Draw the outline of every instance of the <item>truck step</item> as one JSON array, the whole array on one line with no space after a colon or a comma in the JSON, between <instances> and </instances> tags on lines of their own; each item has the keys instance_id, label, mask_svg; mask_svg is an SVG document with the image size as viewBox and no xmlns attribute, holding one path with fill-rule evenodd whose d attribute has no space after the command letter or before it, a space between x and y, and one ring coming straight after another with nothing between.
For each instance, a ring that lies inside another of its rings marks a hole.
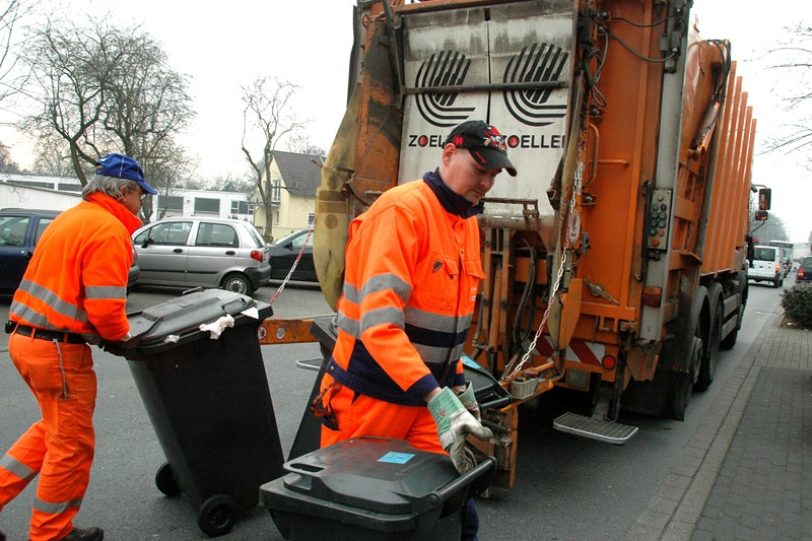
<instances>
[{"instance_id":1,"label":"truck step","mask_svg":"<svg viewBox=\"0 0 812 541\"><path fill-rule=\"evenodd\" d=\"M556 430L599 441L616 445L623 445L638 433L639 427L632 426L614 422L596 419L570 412L563 414L554 420L553 426Z\"/></svg>"}]
</instances>

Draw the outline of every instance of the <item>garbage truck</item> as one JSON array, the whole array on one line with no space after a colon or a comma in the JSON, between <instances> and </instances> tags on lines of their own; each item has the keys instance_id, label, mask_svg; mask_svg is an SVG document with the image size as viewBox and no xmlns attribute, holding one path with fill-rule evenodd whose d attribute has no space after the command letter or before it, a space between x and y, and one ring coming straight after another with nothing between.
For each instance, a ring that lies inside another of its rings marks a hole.
<instances>
[{"instance_id":1,"label":"garbage truck","mask_svg":"<svg viewBox=\"0 0 812 541\"><path fill-rule=\"evenodd\" d=\"M705 390L713 381L720 350L735 346L748 295L747 260L751 213L751 168L756 124L727 40L702 39L691 16L689 0L434 0L413 3L359 0L355 10L347 110L322 169L315 210L314 258L325 299L334 307L340 295L348 224L388 188L415 180L436 167L444 140L453 126L465 120L483 119L503 132L517 177L498 178L479 217L484 274L466 347L467 354L512 394L512 403L484 414L500 440L485 450L498 458L497 486L514 486L520 406L558 387L583 393L586 410L564 413L554 420L555 429L620 445L633 436L638 428L617 422L621 409L684 419L693 391ZM304 328L266 320L262 343L306 337Z\"/></svg>"}]
</instances>

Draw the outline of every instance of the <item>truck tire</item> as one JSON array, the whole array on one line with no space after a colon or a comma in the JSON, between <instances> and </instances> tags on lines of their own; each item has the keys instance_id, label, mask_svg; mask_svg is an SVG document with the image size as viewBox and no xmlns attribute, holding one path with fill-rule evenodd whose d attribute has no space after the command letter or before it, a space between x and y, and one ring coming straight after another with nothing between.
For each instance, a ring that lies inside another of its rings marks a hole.
<instances>
[{"instance_id":1,"label":"truck tire","mask_svg":"<svg viewBox=\"0 0 812 541\"><path fill-rule=\"evenodd\" d=\"M700 368L699 376L694 388L698 391L705 391L713 381L718 361L719 351L721 343L721 330L724 316L723 307L723 288L718 282L713 282L708 288L708 306L707 319L704 324L707 331L706 337L703 337L703 343L702 362Z\"/></svg>"},{"instance_id":2,"label":"truck tire","mask_svg":"<svg viewBox=\"0 0 812 541\"><path fill-rule=\"evenodd\" d=\"M702 339L698 336L694 336L690 350L689 373L672 374L672 382L670 399L667 410L671 418L681 421L685 420L685 413L692 394L693 389L697 382L701 365L702 351Z\"/></svg>"},{"instance_id":3,"label":"truck tire","mask_svg":"<svg viewBox=\"0 0 812 541\"><path fill-rule=\"evenodd\" d=\"M740 271L737 276L737 279L740 285L738 293L739 294L740 302L737 312L737 322L736 326L720 343L720 348L724 350L729 350L733 348L737 341L738 333L741 328L748 295L748 285L746 271Z\"/></svg>"}]
</instances>

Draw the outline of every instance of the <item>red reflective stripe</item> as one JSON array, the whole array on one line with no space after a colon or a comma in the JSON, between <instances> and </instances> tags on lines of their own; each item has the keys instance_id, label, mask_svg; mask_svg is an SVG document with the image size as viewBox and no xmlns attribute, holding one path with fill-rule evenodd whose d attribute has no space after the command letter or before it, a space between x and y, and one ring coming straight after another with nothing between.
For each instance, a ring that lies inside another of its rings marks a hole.
<instances>
[{"instance_id":1,"label":"red reflective stripe","mask_svg":"<svg viewBox=\"0 0 812 541\"><path fill-rule=\"evenodd\" d=\"M570 341L570 348L581 363L587 364L601 366L600 361L585 341L574 339Z\"/></svg>"},{"instance_id":2,"label":"red reflective stripe","mask_svg":"<svg viewBox=\"0 0 812 541\"><path fill-rule=\"evenodd\" d=\"M542 335L537 342L536 349L542 356L549 357L553 355L553 349L551 345L547 336Z\"/></svg>"}]
</instances>

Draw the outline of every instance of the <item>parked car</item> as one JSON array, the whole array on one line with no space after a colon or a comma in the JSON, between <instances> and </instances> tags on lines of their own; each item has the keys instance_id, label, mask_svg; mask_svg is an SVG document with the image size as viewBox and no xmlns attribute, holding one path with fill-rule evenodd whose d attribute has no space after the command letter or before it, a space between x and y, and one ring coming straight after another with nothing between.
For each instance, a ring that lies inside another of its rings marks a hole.
<instances>
[{"instance_id":1,"label":"parked car","mask_svg":"<svg viewBox=\"0 0 812 541\"><path fill-rule=\"evenodd\" d=\"M800 261L796 275L796 283L805 282L812 282L812 256L807 256Z\"/></svg>"},{"instance_id":2,"label":"parked car","mask_svg":"<svg viewBox=\"0 0 812 541\"><path fill-rule=\"evenodd\" d=\"M318 281L313 260L313 234L308 235L308 230L304 229L295 232L271 244L270 248L271 268L271 277L275 279L285 279L304 245L304 251L291 277L292 280L313 282Z\"/></svg>"},{"instance_id":3,"label":"parked car","mask_svg":"<svg viewBox=\"0 0 812 541\"><path fill-rule=\"evenodd\" d=\"M45 229L59 213L59 211L30 209L3 209L0 213L0 294L7 295L13 294L20 284L22 277L33 254L34 249Z\"/></svg>"},{"instance_id":4,"label":"parked car","mask_svg":"<svg viewBox=\"0 0 812 541\"><path fill-rule=\"evenodd\" d=\"M0 295L12 295L19 285L36 246L46 227L59 215L61 211L34 209L15 209L0 209ZM134 259L129 271L127 291L135 284L139 273L134 251Z\"/></svg>"},{"instance_id":5,"label":"parked car","mask_svg":"<svg viewBox=\"0 0 812 541\"><path fill-rule=\"evenodd\" d=\"M770 246L758 245L754 247L753 260L748 271L748 279L759 282L764 281L771 282L775 288L782 286L784 277L781 256L779 248Z\"/></svg>"},{"instance_id":6,"label":"parked car","mask_svg":"<svg viewBox=\"0 0 812 541\"><path fill-rule=\"evenodd\" d=\"M132 235L140 269L137 285L167 286L185 288L197 287L220 288L248 295L270 281L269 247L253 225L247 222L231 219L200 217L173 217L155 221L142 227Z\"/></svg>"}]
</instances>

